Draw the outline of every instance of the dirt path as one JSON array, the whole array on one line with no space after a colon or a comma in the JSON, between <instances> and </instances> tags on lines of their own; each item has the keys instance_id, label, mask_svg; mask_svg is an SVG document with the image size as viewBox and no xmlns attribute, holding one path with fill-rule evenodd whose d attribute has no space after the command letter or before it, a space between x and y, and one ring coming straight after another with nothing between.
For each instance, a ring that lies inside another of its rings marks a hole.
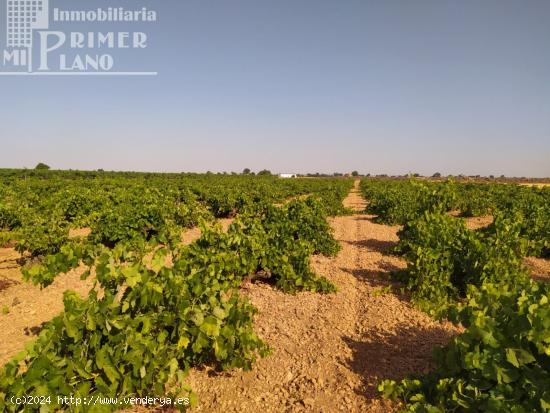
<instances>
[{"instance_id":1,"label":"dirt path","mask_svg":"<svg viewBox=\"0 0 550 413\"><path fill-rule=\"evenodd\" d=\"M199 405L193 412L296 412L300 411L321 412L389 412L395 410L396 406L379 398L375 387L381 378L400 378L409 373L428 371L433 347L447 342L456 330L450 325L435 322L425 315L411 308L407 301L393 294L380 294L382 287L391 284L386 280L389 271L404 267L404 263L386 252L397 240L396 232L398 228L373 223L370 216L358 214L330 219L336 238L344 248L336 258L314 257L312 264L318 274L326 276L338 286L338 293L329 295L302 293L295 296L284 294L266 285L258 284L248 285L243 291L260 311L255 324L259 335L270 344L274 350L273 355L258 361L251 372L234 371L218 374L209 369L192 371L188 382L199 396ZM356 186L344 203L358 212L364 210L364 202L358 193Z\"/></svg>"}]
</instances>

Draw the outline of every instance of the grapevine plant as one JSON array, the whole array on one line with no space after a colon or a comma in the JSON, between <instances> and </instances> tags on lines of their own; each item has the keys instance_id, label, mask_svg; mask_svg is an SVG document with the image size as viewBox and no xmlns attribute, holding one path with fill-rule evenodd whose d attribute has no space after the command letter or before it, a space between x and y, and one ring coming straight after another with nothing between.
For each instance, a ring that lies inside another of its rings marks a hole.
<instances>
[{"instance_id":1,"label":"grapevine plant","mask_svg":"<svg viewBox=\"0 0 550 413\"><path fill-rule=\"evenodd\" d=\"M270 349L253 331L254 307L238 295L238 288L242 282L259 274L286 292L308 290L328 293L336 289L328 280L314 274L308 263L312 254L336 255L339 248L326 221L326 208L314 197L292 201L278 208L266 201L246 206L226 233L218 226L207 226L208 220L201 220L202 236L188 246L181 245L175 235L178 224L164 209L153 207L141 209L121 202L108 212L113 220L99 221L86 239L66 239L64 244L44 255L38 264L24 268L24 275L30 281L43 287L52 283L57 275L80 265L89 266L83 278L95 275L95 286L85 299L70 291L64 294L64 312L47 324L33 343L4 367L0 374L0 411L17 411L19 407L8 402L15 396L70 395L89 399L98 396L117 398L150 395L187 396L194 402L195 396L185 384L186 374L193 365L212 364L220 369L235 368L249 369L257 357L266 355ZM71 411L110 411L124 406L81 406L70 406ZM68 408L52 403L44 412Z\"/></svg>"},{"instance_id":2,"label":"grapevine plant","mask_svg":"<svg viewBox=\"0 0 550 413\"><path fill-rule=\"evenodd\" d=\"M418 184L383 181L389 187L387 198L380 182L363 182L364 193L375 198L370 211L381 214L379 219L404 224L395 252L403 255L407 263L407 270L397 275L411 293L413 304L436 317L446 317L464 328L464 332L435 352L436 370L427 376L406 378L400 382L385 380L378 387L385 397L406 401L405 411L433 413L482 411L491 412L550 412L550 306L548 285L530 280L528 271L523 265L524 255L547 256L550 233L549 228L548 191L504 185L460 185L456 187L458 198L448 204L437 201L448 183L421 183L425 187L439 188L432 191L417 192ZM445 213L458 208L465 216L490 212L495 217L492 224L476 231L469 231L462 221Z\"/></svg>"}]
</instances>

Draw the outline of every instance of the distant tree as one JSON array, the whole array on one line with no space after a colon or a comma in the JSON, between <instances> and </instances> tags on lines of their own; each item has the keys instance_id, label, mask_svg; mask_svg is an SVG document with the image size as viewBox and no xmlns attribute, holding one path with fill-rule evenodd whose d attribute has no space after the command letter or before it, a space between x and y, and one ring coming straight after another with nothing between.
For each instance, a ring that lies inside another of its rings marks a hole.
<instances>
[{"instance_id":1,"label":"distant tree","mask_svg":"<svg viewBox=\"0 0 550 413\"><path fill-rule=\"evenodd\" d=\"M267 170L268 169L264 169L260 171L259 171L257 175L262 176L272 175L271 171Z\"/></svg>"},{"instance_id":2,"label":"distant tree","mask_svg":"<svg viewBox=\"0 0 550 413\"><path fill-rule=\"evenodd\" d=\"M249 168L245 168L242 173L245 175L247 175L251 173L251 170Z\"/></svg>"},{"instance_id":3,"label":"distant tree","mask_svg":"<svg viewBox=\"0 0 550 413\"><path fill-rule=\"evenodd\" d=\"M367 176L365 177L371 177L371 174L369 173L365 175Z\"/></svg>"},{"instance_id":4,"label":"distant tree","mask_svg":"<svg viewBox=\"0 0 550 413\"><path fill-rule=\"evenodd\" d=\"M414 177L418 177L421 175L419 173L415 173L411 175Z\"/></svg>"},{"instance_id":5,"label":"distant tree","mask_svg":"<svg viewBox=\"0 0 550 413\"><path fill-rule=\"evenodd\" d=\"M338 177L343 176L343 174L338 172L335 172L334 171L333 176Z\"/></svg>"},{"instance_id":6,"label":"distant tree","mask_svg":"<svg viewBox=\"0 0 550 413\"><path fill-rule=\"evenodd\" d=\"M44 163L38 163L35 168L37 170L49 170L50 168L51 167Z\"/></svg>"},{"instance_id":7,"label":"distant tree","mask_svg":"<svg viewBox=\"0 0 550 413\"><path fill-rule=\"evenodd\" d=\"M350 174L354 177L355 177L359 176L359 172L355 170L356 171L354 171Z\"/></svg>"},{"instance_id":8,"label":"distant tree","mask_svg":"<svg viewBox=\"0 0 550 413\"><path fill-rule=\"evenodd\" d=\"M100 168L96 171L99 172L104 172L104 169Z\"/></svg>"},{"instance_id":9,"label":"distant tree","mask_svg":"<svg viewBox=\"0 0 550 413\"><path fill-rule=\"evenodd\" d=\"M437 172L433 174L432 177L435 178L439 178L441 177L441 173Z\"/></svg>"},{"instance_id":10,"label":"distant tree","mask_svg":"<svg viewBox=\"0 0 550 413\"><path fill-rule=\"evenodd\" d=\"M490 179L494 179L495 178L494 175L490 175L489 177Z\"/></svg>"}]
</instances>

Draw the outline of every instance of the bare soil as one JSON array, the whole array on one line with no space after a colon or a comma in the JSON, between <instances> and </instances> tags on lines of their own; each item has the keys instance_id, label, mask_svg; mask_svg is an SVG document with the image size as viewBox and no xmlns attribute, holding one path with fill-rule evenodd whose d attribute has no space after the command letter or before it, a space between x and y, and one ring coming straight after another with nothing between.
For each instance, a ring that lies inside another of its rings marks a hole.
<instances>
[{"instance_id":1,"label":"bare soil","mask_svg":"<svg viewBox=\"0 0 550 413\"><path fill-rule=\"evenodd\" d=\"M450 324L437 322L411 307L406 297L398 294L399 287L388 279L391 272L406 267L401 259L390 254L389 250L397 241L398 226L387 226L374 223L371 216L361 214L365 205L356 187L345 200L345 205L358 212L353 215L329 219L335 235L343 249L336 258L313 256L312 265L317 273L330 279L338 288L337 294L323 295L305 292L292 296L261 283L243 285L241 292L260 310L255 322L257 332L273 349L273 354L258 361L250 373L237 370L220 373L209 367L192 370L188 382L199 396L199 405L192 411L203 412L391 412L400 407L395 403L383 400L376 391L376 384L383 378L400 379L411 373L424 373L432 369L431 354L433 349L445 343L460 330ZM7 307L10 313L0 315L0 366L5 363L39 332L43 324L63 310L62 295L65 290L72 289L84 296L92 286L92 280L79 280L83 269L77 269L57 278L54 284L43 290L22 281L18 262L19 254L10 248L0 249L0 308ZM532 270L535 278L550 280L550 260L526 258L526 263ZM490 224L491 216L466 219L468 227L474 229ZM184 232L182 242L189 243L201 236L197 228ZM85 236L87 231L81 230L73 236ZM221 222L226 230L232 219ZM147 411L137 407L132 411Z\"/></svg>"},{"instance_id":2,"label":"bare soil","mask_svg":"<svg viewBox=\"0 0 550 413\"><path fill-rule=\"evenodd\" d=\"M88 236L91 232L91 228L78 228L74 229L70 229L69 232L69 238L84 238Z\"/></svg>"},{"instance_id":3,"label":"bare soil","mask_svg":"<svg viewBox=\"0 0 550 413\"><path fill-rule=\"evenodd\" d=\"M219 374L210 368L192 370L188 382L198 395L199 405L192 411L203 412L392 412L398 405L381 399L376 390L377 381L386 378L400 379L411 373L426 373L431 367L431 355L434 347L445 344L458 330L450 324L435 322L424 314L412 308L405 298L393 293L381 294L381 288L392 284L387 277L391 271L403 268L405 264L398 258L388 254L388 250L397 240L397 227L374 224L371 217L359 213L354 215L330 219L336 238L342 245L342 250L336 258L313 257L312 264L317 273L325 276L338 286L337 294L323 295L306 292L291 296L262 283L245 285L241 291L260 310L255 322L257 332L273 349L272 355L258 361L251 372L236 370ZM358 212L364 210L364 202L355 189L344 203Z\"/></svg>"},{"instance_id":4,"label":"bare soil","mask_svg":"<svg viewBox=\"0 0 550 413\"><path fill-rule=\"evenodd\" d=\"M524 263L531 271L532 277L536 280L550 282L550 259L545 258L529 257L524 258Z\"/></svg>"},{"instance_id":5,"label":"bare soil","mask_svg":"<svg viewBox=\"0 0 550 413\"><path fill-rule=\"evenodd\" d=\"M50 320L63 311L63 293L67 290L77 291L82 297L86 297L93 285L93 275L84 281L79 278L85 270L84 266L58 276L53 284L44 289L24 281L21 274L21 265L17 262L21 255L12 248L0 248L0 336L1 340L0 353L0 366L3 365L24 348L25 344L35 338L41 330L44 323ZM189 244L199 238L201 233L199 228L192 228L182 233L182 240L183 244ZM90 232L89 228L71 229L69 236L73 238L87 236ZM233 220L230 218L217 220L225 232ZM8 310L8 314L3 314L4 309Z\"/></svg>"},{"instance_id":6,"label":"bare soil","mask_svg":"<svg viewBox=\"0 0 550 413\"><path fill-rule=\"evenodd\" d=\"M462 218L465 222L467 228L471 230L474 230L486 227L490 225L493 221L494 220L493 216L481 216L477 217L474 217Z\"/></svg>"},{"instance_id":7,"label":"bare soil","mask_svg":"<svg viewBox=\"0 0 550 413\"><path fill-rule=\"evenodd\" d=\"M425 373L432 367L431 356L433 348L445 344L459 330L449 323L441 323L412 308L406 298L396 293L398 286L390 294L381 288L393 285L389 279L389 272L404 268L405 264L399 258L389 254L389 248L396 243L398 227L375 224L370 216L362 214L364 202L355 188L345 201L345 205L358 212L353 215L329 219L335 236L343 248L336 258L313 257L312 265L317 273L330 279L338 288L338 293L326 295L305 292L293 296L281 292L268 285L260 283L243 285L241 292L260 310L255 321L256 331L273 348L273 354L257 362L252 371L244 372L240 370L218 373L209 367L192 370L188 382L199 396L199 405L192 411L203 412L391 412L399 408L397 404L383 400L376 391L376 384L383 378L400 379L411 373ZM62 311L62 292L71 288L84 295L89 291L92 281L80 281L80 269L58 277L53 285L43 290L23 282L16 261L18 254L10 248L0 251L0 279L12 284L0 290L0 307L7 304L11 313L0 316L1 347L0 365L22 349L40 329L42 324ZM201 234L195 228L182 237L189 243ZM132 411L145 411L137 407Z\"/></svg>"},{"instance_id":8,"label":"bare soil","mask_svg":"<svg viewBox=\"0 0 550 413\"><path fill-rule=\"evenodd\" d=\"M23 280L20 271L21 267L17 261L21 255L11 248L0 249L0 309L7 308L10 312L6 314L0 313L0 366L6 363L11 358L24 348L25 344L35 338L42 328L43 324L59 314L63 309L63 293L67 290L73 290L85 297L93 285L93 279L83 281L79 278L84 271L84 267L73 270L66 274L58 276L53 284L43 290Z\"/></svg>"}]
</instances>

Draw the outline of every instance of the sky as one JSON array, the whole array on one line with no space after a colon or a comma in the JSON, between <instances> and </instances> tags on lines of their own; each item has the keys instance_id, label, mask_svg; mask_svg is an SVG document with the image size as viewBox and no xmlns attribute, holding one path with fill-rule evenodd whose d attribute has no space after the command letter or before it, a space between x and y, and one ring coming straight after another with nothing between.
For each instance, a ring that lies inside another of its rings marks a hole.
<instances>
[{"instance_id":1,"label":"sky","mask_svg":"<svg viewBox=\"0 0 550 413\"><path fill-rule=\"evenodd\" d=\"M123 24L67 24L62 27L76 31L127 30L147 32L149 41L146 51L114 52L119 67L158 72L158 76L135 77L75 76L0 76L0 167L33 167L41 161L56 169L93 169L180 172L233 171L269 169L274 172L358 172L376 174L466 174L549 177L550 169L550 0L402 0L222 0L86 0L50 0L50 8L90 9L113 6L156 9L158 22ZM5 45L5 14L0 14L0 51Z\"/></svg>"}]
</instances>

